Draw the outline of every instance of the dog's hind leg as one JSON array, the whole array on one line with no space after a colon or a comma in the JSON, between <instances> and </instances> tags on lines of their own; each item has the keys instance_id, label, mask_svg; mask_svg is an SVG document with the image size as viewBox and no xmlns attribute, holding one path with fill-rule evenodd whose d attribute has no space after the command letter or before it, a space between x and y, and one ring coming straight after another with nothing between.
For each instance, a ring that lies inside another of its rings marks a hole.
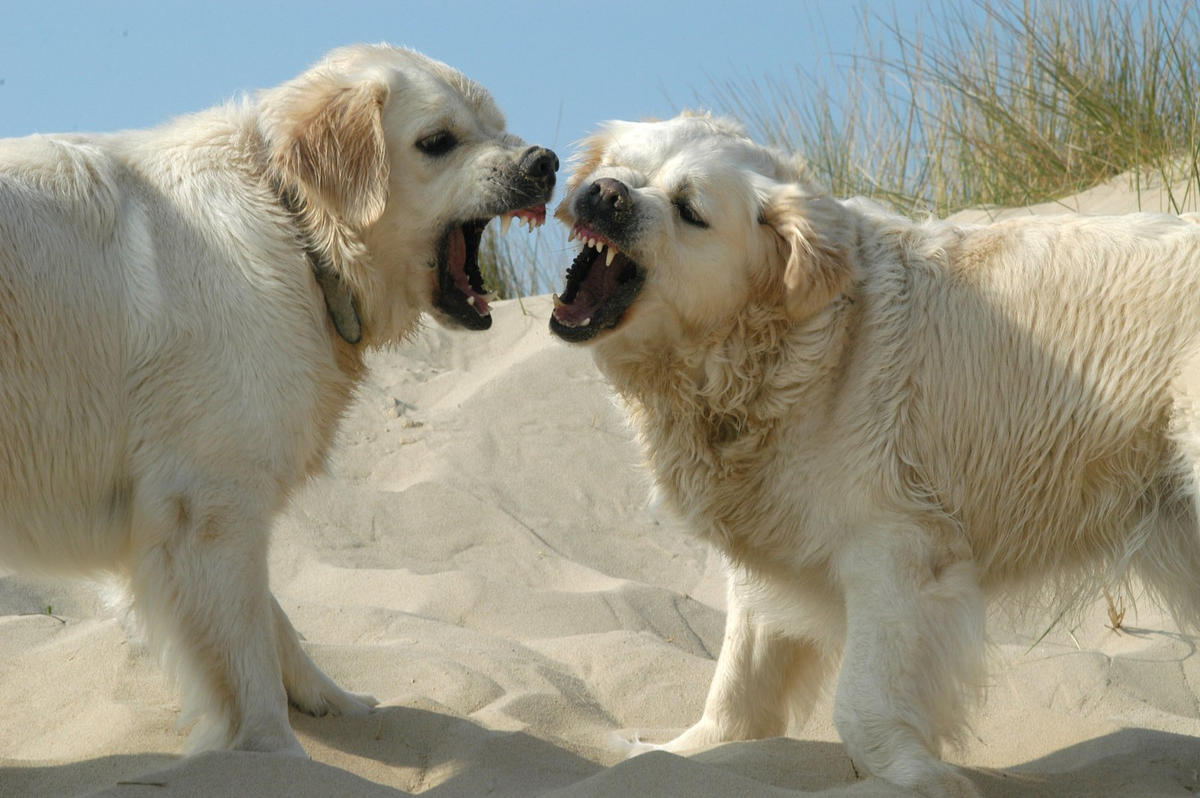
<instances>
[{"instance_id":1,"label":"dog's hind leg","mask_svg":"<svg viewBox=\"0 0 1200 798\"><path fill-rule=\"evenodd\" d=\"M191 740L192 751L220 748L283 753L302 757L306 754L289 726L267 570L268 513L258 510L252 497L237 489L192 486L148 507L142 507L134 542L143 551L131 579L135 609L144 622L151 641L164 653L167 665L178 676L185 704L185 721L195 717L199 720Z\"/></svg>"},{"instance_id":2,"label":"dog's hind leg","mask_svg":"<svg viewBox=\"0 0 1200 798\"><path fill-rule=\"evenodd\" d=\"M961 772L939 760L941 742L963 728L970 699L983 688L984 606L973 562L941 560L923 530L898 526L864 531L842 555L837 569L845 594L847 623L843 662L835 697L834 722L852 758L877 776L929 796L978 796L977 790Z\"/></svg>"},{"instance_id":3,"label":"dog's hind leg","mask_svg":"<svg viewBox=\"0 0 1200 798\"><path fill-rule=\"evenodd\" d=\"M343 690L317 667L300 645L299 637L277 600L272 597L275 633L284 686L289 702L301 711L314 716L332 715L359 716L369 714L378 701L373 696L350 693Z\"/></svg>"}]
</instances>

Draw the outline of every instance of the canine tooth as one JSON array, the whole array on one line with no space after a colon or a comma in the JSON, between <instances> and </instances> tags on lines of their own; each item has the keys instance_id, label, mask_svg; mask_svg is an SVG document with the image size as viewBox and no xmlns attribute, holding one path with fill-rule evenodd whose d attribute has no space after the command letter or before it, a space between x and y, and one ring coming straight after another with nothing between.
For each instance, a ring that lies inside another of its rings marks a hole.
<instances>
[{"instance_id":1,"label":"canine tooth","mask_svg":"<svg viewBox=\"0 0 1200 798\"><path fill-rule=\"evenodd\" d=\"M608 253L606 257L606 266L611 266L616 254L615 248L610 246L608 249Z\"/></svg>"},{"instance_id":2,"label":"canine tooth","mask_svg":"<svg viewBox=\"0 0 1200 798\"><path fill-rule=\"evenodd\" d=\"M555 308L561 307L565 304L557 293L553 293L552 296L553 303Z\"/></svg>"},{"instance_id":3,"label":"canine tooth","mask_svg":"<svg viewBox=\"0 0 1200 798\"><path fill-rule=\"evenodd\" d=\"M589 325L592 319L589 317L582 322L581 322L579 326L584 327L590 326Z\"/></svg>"},{"instance_id":4,"label":"canine tooth","mask_svg":"<svg viewBox=\"0 0 1200 798\"><path fill-rule=\"evenodd\" d=\"M568 243L573 242L577 237L576 230L572 229L569 234L568 239Z\"/></svg>"},{"instance_id":5,"label":"canine tooth","mask_svg":"<svg viewBox=\"0 0 1200 798\"><path fill-rule=\"evenodd\" d=\"M476 300L475 296L469 296L467 300L468 304L473 306L474 305Z\"/></svg>"},{"instance_id":6,"label":"canine tooth","mask_svg":"<svg viewBox=\"0 0 1200 798\"><path fill-rule=\"evenodd\" d=\"M502 236L506 236L507 233L513 219L513 216L506 214L501 217L500 231Z\"/></svg>"}]
</instances>

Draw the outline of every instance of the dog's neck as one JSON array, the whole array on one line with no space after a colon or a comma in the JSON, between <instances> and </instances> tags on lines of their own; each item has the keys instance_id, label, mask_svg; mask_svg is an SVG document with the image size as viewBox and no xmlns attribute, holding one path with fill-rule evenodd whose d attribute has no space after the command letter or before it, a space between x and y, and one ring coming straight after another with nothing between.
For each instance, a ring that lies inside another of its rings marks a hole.
<instances>
[{"instance_id":1,"label":"dog's neck","mask_svg":"<svg viewBox=\"0 0 1200 798\"><path fill-rule=\"evenodd\" d=\"M830 307L801 323L790 322L779 310L750 307L729 323L697 335L684 334L672 344L662 343L672 335L631 344L622 338L600 342L595 349L596 362L624 400L649 415L672 424L685 423L700 424L711 429L717 442L728 440L732 433L744 434L772 425L802 402L817 387L818 377L836 361L844 335L848 300L839 298Z\"/></svg>"},{"instance_id":2,"label":"dog's neck","mask_svg":"<svg viewBox=\"0 0 1200 798\"><path fill-rule=\"evenodd\" d=\"M276 192L281 205L291 218L296 226L316 281L324 296L327 310L339 336L350 345L356 345L362 340L363 328L357 302L351 289L329 262L328 257L314 246L304 224L300 203L291 189L276 185Z\"/></svg>"}]
</instances>

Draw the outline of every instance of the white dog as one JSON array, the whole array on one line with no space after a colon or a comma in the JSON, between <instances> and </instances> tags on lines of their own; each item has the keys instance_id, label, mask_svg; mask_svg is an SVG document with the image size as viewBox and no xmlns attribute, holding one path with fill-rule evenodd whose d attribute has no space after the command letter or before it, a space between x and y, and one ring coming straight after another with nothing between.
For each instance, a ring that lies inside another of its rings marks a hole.
<instances>
[{"instance_id":1,"label":"white dog","mask_svg":"<svg viewBox=\"0 0 1200 798\"><path fill-rule=\"evenodd\" d=\"M287 702L308 713L366 714L375 700L342 692L307 656L268 586L267 549L272 518L307 477L321 471L339 420L364 372L363 347L399 342L413 331L423 310L472 329L491 325L476 256L484 227L492 216L542 223L558 159L504 132L504 119L485 90L442 63L389 46L357 46L336 51L301 77L249 100L186 117L158 129L105 135L36 136L0 142L0 561L12 567L71 574L115 574L128 585L138 617L181 676L187 710L201 718L192 745L304 754L287 721Z\"/></svg>"},{"instance_id":2,"label":"white dog","mask_svg":"<svg viewBox=\"0 0 1200 798\"><path fill-rule=\"evenodd\" d=\"M938 759L940 744L962 730L970 700L983 685L984 596L1002 589L1041 585L1068 602L1135 575L1187 625L1200 620L1200 525L1197 513L1200 450L1200 225L1169 216L1029 218L982 226L914 222L860 200L836 201L817 190L801 166L752 143L729 121L688 115L659 123L612 123L588 142L558 215L584 242L553 313L550 328L566 341L589 342L597 362L627 407L658 491L727 558L731 573L726 637L701 721L663 748L674 752L717 742L777 735L809 713L824 681L838 668L834 721L852 757L879 777L934 795L976 795L966 776Z\"/></svg>"}]
</instances>

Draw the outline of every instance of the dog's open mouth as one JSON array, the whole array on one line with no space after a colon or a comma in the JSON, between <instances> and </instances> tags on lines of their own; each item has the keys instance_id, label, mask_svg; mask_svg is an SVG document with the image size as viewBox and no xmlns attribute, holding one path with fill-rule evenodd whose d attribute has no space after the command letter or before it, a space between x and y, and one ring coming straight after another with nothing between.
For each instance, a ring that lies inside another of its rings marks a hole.
<instances>
[{"instance_id":1,"label":"dog's open mouth","mask_svg":"<svg viewBox=\"0 0 1200 798\"><path fill-rule=\"evenodd\" d=\"M491 219L483 218L452 224L444 237L439 260L438 290L434 302L435 306L449 317L468 329L483 330L491 327L489 302L495 300L495 295L486 290L479 260L479 251L484 231ZM500 214L501 234L505 234L514 219L531 231L545 223L546 209L544 203Z\"/></svg>"},{"instance_id":2,"label":"dog's open mouth","mask_svg":"<svg viewBox=\"0 0 1200 798\"><path fill-rule=\"evenodd\" d=\"M581 342L618 325L641 289L645 279L644 270L610 241L581 223L575 223L570 239L580 238L584 246L567 271L565 288L561 296L554 295L554 308L550 321L551 331L566 341Z\"/></svg>"}]
</instances>

